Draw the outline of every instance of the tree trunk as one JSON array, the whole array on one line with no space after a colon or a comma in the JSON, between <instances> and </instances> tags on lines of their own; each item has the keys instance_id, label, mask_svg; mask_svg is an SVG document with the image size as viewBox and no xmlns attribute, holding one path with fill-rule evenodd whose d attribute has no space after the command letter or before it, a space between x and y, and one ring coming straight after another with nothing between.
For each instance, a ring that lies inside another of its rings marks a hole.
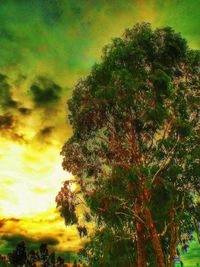
<instances>
[{"instance_id":1,"label":"tree trunk","mask_svg":"<svg viewBox=\"0 0 200 267\"><path fill-rule=\"evenodd\" d=\"M175 216L175 210L173 205L170 210L170 216L171 224L170 233L171 231L170 236L170 260L169 267L173 267L174 265L174 257L176 253L176 246L177 240L176 233Z\"/></svg>"},{"instance_id":2,"label":"tree trunk","mask_svg":"<svg viewBox=\"0 0 200 267\"><path fill-rule=\"evenodd\" d=\"M147 267L146 259L145 254L144 248L145 248L144 228L139 218L140 214L139 212L139 209L138 204L136 199L135 204L135 211L136 221L137 239L137 267Z\"/></svg>"},{"instance_id":3,"label":"tree trunk","mask_svg":"<svg viewBox=\"0 0 200 267\"><path fill-rule=\"evenodd\" d=\"M151 238L151 240L154 250L156 254L157 262L157 267L166 267L165 263L164 256L162 249L161 243L157 233L153 219L151 213L144 203L143 207L144 211L145 218L147 226L148 227Z\"/></svg>"}]
</instances>

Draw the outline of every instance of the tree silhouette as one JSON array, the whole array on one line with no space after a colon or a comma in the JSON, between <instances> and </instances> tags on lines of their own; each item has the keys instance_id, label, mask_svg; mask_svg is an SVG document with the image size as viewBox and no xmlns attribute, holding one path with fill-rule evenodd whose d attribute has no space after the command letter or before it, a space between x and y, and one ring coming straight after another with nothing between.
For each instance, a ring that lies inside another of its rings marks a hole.
<instances>
[{"instance_id":1,"label":"tree silhouette","mask_svg":"<svg viewBox=\"0 0 200 267\"><path fill-rule=\"evenodd\" d=\"M23 266L26 262L27 258L25 242L24 241L20 241L22 242L18 243L15 250L8 254L8 256L10 263L14 265L15 266Z\"/></svg>"},{"instance_id":2,"label":"tree silhouette","mask_svg":"<svg viewBox=\"0 0 200 267\"><path fill-rule=\"evenodd\" d=\"M36 266L35 263L39 260L38 258L38 254L35 250L31 249L31 250L27 252L27 265L31 267L35 267Z\"/></svg>"},{"instance_id":3,"label":"tree silhouette","mask_svg":"<svg viewBox=\"0 0 200 267\"><path fill-rule=\"evenodd\" d=\"M78 267L77 260L75 259L73 263L72 267Z\"/></svg>"},{"instance_id":4,"label":"tree silhouette","mask_svg":"<svg viewBox=\"0 0 200 267\"><path fill-rule=\"evenodd\" d=\"M65 266L64 261L64 260L60 255L57 259L57 265L55 266L60 267L64 267Z\"/></svg>"},{"instance_id":5,"label":"tree silhouette","mask_svg":"<svg viewBox=\"0 0 200 267\"><path fill-rule=\"evenodd\" d=\"M49 256L49 266L50 266L54 267L56 262L56 259L55 252L52 252Z\"/></svg>"}]
</instances>

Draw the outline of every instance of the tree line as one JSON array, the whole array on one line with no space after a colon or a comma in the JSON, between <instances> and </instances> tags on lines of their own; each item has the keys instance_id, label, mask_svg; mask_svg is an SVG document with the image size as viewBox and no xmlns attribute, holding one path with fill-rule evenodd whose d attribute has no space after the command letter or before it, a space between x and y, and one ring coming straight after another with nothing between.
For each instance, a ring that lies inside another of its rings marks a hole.
<instances>
[{"instance_id":1,"label":"tree line","mask_svg":"<svg viewBox=\"0 0 200 267\"><path fill-rule=\"evenodd\" d=\"M15 249L12 251L6 256L0 254L0 266L3 267L40 267L38 266L45 267L70 267L68 266L75 267L87 267L87 265L83 263L83 265L80 261L78 264L76 258L73 263L74 264L66 263L66 262L63 257L59 256L58 255L57 257L55 252L50 252L46 243L42 243L39 247L39 249L27 249L26 245L24 241L22 241L17 244Z\"/></svg>"}]
</instances>

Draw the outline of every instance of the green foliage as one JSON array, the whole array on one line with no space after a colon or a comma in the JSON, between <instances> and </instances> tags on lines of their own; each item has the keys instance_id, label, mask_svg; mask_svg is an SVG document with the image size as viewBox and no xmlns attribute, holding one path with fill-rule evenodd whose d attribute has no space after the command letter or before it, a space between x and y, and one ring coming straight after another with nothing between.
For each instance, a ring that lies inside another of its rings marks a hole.
<instances>
[{"instance_id":1,"label":"green foliage","mask_svg":"<svg viewBox=\"0 0 200 267\"><path fill-rule=\"evenodd\" d=\"M91 265L95 267L107 267L112 266L116 267L118 266L131 267L133 262L136 248L136 243L127 235L123 232L113 232L113 228L106 227L96 232L95 236L92 237L92 242L86 245L86 249L88 252L88 259Z\"/></svg>"},{"instance_id":2,"label":"green foliage","mask_svg":"<svg viewBox=\"0 0 200 267\"><path fill-rule=\"evenodd\" d=\"M161 244L166 257L169 253L171 217L169 211L172 207L175 211L175 224L184 225L186 230L190 231L189 218L198 216L195 210L197 204L192 197L200 188L197 172L197 163L198 153L196 149L198 132L198 110L197 89L199 85L199 65L200 53L189 49L186 40L178 33L169 27L153 31L149 23L136 24L132 29L127 29L122 37L113 39L112 43L104 48L101 62L95 65L85 79L78 82L68 103L69 113L69 120L73 129L73 135L64 145L61 153L63 157L63 168L77 176L84 196L97 223L97 231L87 247L91 253L91 266L120 266L122 258L125 265L125 258L129 259L129 252L123 249L124 245L136 258L136 252L130 243L130 236L136 234L136 221L137 217L134 212L134 203L138 203L140 220L144 229L144 249L150 265L155 266L155 256L152 244L148 237L150 233L144 207L151 213L157 231L160 235ZM70 214L61 211L68 223L73 223ZM129 234L127 245L123 244L125 232ZM70 207L69 212L76 211L68 204L63 202L63 206ZM116 232L120 238L115 242ZM105 230L98 232L101 227Z\"/></svg>"},{"instance_id":3,"label":"green foliage","mask_svg":"<svg viewBox=\"0 0 200 267\"><path fill-rule=\"evenodd\" d=\"M66 220L66 224L75 224L78 222L75 209L76 209L77 201L77 199L76 194L71 192L70 186L70 182L68 181L66 181L60 191L56 198L57 206L60 212L62 217Z\"/></svg>"},{"instance_id":4,"label":"green foliage","mask_svg":"<svg viewBox=\"0 0 200 267\"><path fill-rule=\"evenodd\" d=\"M159 69L156 69L155 73L153 74L151 78L155 87L156 93L158 96L161 95L167 96L170 95L171 91L171 87L170 84L171 80L169 76L163 71Z\"/></svg>"},{"instance_id":5,"label":"green foliage","mask_svg":"<svg viewBox=\"0 0 200 267\"><path fill-rule=\"evenodd\" d=\"M175 127L178 133L181 137L186 137L190 135L192 128L192 124L187 121L177 120L176 121L174 124L174 128Z\"/></svg>"}]
</instances>

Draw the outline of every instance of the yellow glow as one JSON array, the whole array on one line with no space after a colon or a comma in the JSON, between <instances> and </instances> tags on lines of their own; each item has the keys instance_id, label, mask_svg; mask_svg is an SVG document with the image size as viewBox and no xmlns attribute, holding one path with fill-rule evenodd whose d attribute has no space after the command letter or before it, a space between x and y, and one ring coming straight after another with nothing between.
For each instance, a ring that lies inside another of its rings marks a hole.
<instances>
[{"instance_id":1,"label":"yellow glow","mask_svg":"<svg viewBox=\"0 0 200 267\"><path fill-rule=\"evenodd\" d=\"M51 208L55 207L55 197L64 181L70 177L70 175L63 171L61 165L61 160L59 157L59 150L54 147L51 147L43 151L34 149L26 145L16 144L1 138L0 158L1 156L0 165L1 174L0 179L1 179L0 196L1 194L0 203L0 215L4 217L12 216L19 217L32 217L36 214L43 212Z\"/></svg>"},{"instance_id":2,"label":"yellow glow","mask_svg":"<svg viewBox=\"0 0 200 267\"><path fill-rule=\"evenodd\" d=\"M55 209L49 209L42 213L35 214L32 218L21 218L18 220L11 218L5 219L3 227L0 228L0 235L6 234L7 235L14 235L20 234L26 236L35 241L41 242L39 240L52 238L57 240L58 244L53 248L60 251L75 251L80 248L81 248L86 239L80 240L77 230L75 226L71 227L66 227L63 220L60 216Z\"/></svg>"},{"instance_id":3,"label":"yellow glow","mask_svg":"<svg viewBox=\"0 0 200 267\"><path fill-rule=\"evenodd\" d=\"M23 116L17 109L8 110L15 118L16 122L13 128L0 132L0 180L1 184L0 189L0 225L0 239L2 235L22 235L32 238L37 241L43 238L51 237L57 239L59 243L53 248L60 250L77 250L82 246L82 242L79 237L76 227L66 227L64 220L56 210L56 205L55 198L61 188L64 181L73 179L72 175L62 170L60 151L64 141L71 135L71 130L66 124L66 116L65 112L66 100L66 95L60 100L59 104L45 107L36 107L33 102L27 90L33 82L31 77L19 86L14 85L15 74L13 78L11 90L13 98L20 105L31 110L31 116ZM44 137L40 136L40 131L48 127L53 127L53 131L48 135ZM24 137L20 140L16 139L15 135ZM72 190L77 189L73 183L71 186ZM2 240L0 247L5 245ZM0 108L0 116L2 112Z\"/></svg>"},{"instance_id":4,"label":"yellow glow","mask_svg":"<svg viewBox=\"0 0 200 267\"><path fill-rule=\"evenodd\" d=\"M75 226L71 227L66 227L64 220L56 210L55 198L65 180L74 178L71 175L63 171L61 164L61 159L59 156L60 148L53 145L47 147L34 144L18 144L8 139L0 137L0 178L1 182L0 193L0 218L3 218L3 225L0 229L0 235L11 235L19 234L27 236L37 241L42 239L51 237L56 239L59 243L53 248L60 250L76 250L82 247L82 241L80 239ZM73 182L71 185L72 190L75 190L76 186ZM17 218L17 220L12 218Z\"/></svg>"}]
</instances>

